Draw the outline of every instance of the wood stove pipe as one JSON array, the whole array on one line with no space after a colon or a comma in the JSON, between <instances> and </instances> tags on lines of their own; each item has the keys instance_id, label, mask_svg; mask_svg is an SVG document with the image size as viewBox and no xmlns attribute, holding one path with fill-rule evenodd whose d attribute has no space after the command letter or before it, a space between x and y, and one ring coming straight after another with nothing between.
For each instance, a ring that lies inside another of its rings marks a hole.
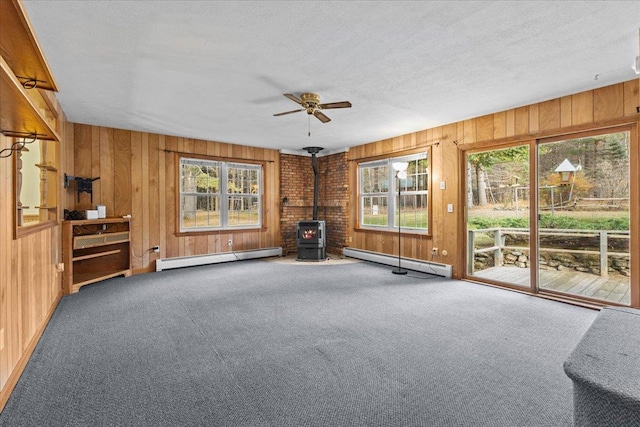
<instances>
[{"instance_id":1,"label":"wood stove pipe","mask_svg":"<svg viewBox=\"0 0 640 427\"><path fill-rule=\"evenodd\" d=\"M319 175L316 154L324 148L321 147L304 147L303 149L310 153L312 157L312 165L314 173L314 188L313 211L313 220L318 220L318 209L319 187L319 181L318 183Z\"/></svg>"}]
</instances>

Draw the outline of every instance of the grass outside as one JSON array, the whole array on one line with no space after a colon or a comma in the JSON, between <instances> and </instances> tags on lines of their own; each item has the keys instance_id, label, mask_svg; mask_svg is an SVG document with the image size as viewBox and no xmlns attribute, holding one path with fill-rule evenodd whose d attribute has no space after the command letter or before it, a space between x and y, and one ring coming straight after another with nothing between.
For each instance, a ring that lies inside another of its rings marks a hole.
<instances>
[{"instance_id":1,"label":"grass outside","mask_svg":"<svg viewBox=\"0 0 640 427\"><path fill-rule=\"evenodd\" d=\"M221 227L220 211L213 211L199 210L195 212L183 212L182 226L186 228L198 228ZM257 211L229 211L227 221L227 226L231 227L238 226L259 225L259 215Z\"/></svg>"},{"instance_id":2,"label":"grass outside","mask_svg":"<svg viewBox=\"0 0 640 427\"><path fill-rule=\"evenodd\" d=\"M575 210L573 211L542 211L543 223L558 224L555 228L568 229L598 229L600 224L605 224L607 229L628 230L629 210L599 210L583 211ZM478 208L474 207L468 210L467 224L469 229L477 229L497 227L529 229L530 210L522 209L518 211L501 209L499 205ZM493 232L475 234L475 247L480 248L491 247L494 243ZM478 224L496 224L494 225L478 226Z\"/></svg>"},{"instance_id":3,"label":"grass outside","mask_svg":"<svg viewBox=\"0 0 640 427\"><path fill-rule=\"evenodd\" d=\"M410 228L426 229L428 224L428 213L423 209L408 209L406 210L402 210L401 215L401 227ZM387 213L380 213L376 215L372 214L365 214L363 220L363 225L383 226L387 226Z\"/></svg>"}]
</instances>

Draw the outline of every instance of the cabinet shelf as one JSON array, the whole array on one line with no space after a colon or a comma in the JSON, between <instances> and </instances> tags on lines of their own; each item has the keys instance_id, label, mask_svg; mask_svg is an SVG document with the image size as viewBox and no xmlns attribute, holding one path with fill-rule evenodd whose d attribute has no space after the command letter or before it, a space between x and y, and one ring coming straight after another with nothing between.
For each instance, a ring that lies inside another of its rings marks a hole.
<instances>
[{"instance_id":1,"label":"cabinet shelf","mask_svg":"<svg viewBox=\"0 0 640 427\"><path fill-rule=\"evenodd\" d=\"M0 55L11 61L10 65L15 75L26 81L32 80L31 86L35 82L36 87L47 90L58 91L57 87L41 48L33 32L31 23L23 6L18 0L1 0L0 5L0 27L3 31L0 40Z\"/></svg>"},{"instance_id":2,"label":"cabinet shelf","mask_svg":"<svg viewBox=\"0 0 640 427\"><path fill-rule=\"evenodd\" d=\"M120 253L121 252L120 248L115 250L107 251L89 254L87 255L73 257L73 262L78 261L96 258L111 255Z\"/></svg>"},{"instance_id":3,"label":"cabinet shelf","mask_svg":"<svg viewBox=\"0 0 640 427\"><path fill-rule=\"evenodd\" d=\"M57 169L55 166L51 165L40 164L36 164L35 166L41 169L49 171L57 171Z\"/></svg>"},{"instance_id":4,"label":"cabinet shelf","mask_svg":"<svg viewBox=\"0 0 640 427\"><path fill-rule=\"evenodd\" d=\"M57 133L50 125L47 120L40 112L39 108L32 101L20 83L3 57L0 55L0 92L3 96L0 99L0 128L6 136L25 137L36 134L38 139L59 141L60 139Z\"/></svg>"},{"instance_id":5,"label":"cabinet shelf","mask_svg":"<svg viewBox=\"0 0 640 427\"><path fill-rule=\"evenodd\" d=\"M107 218L95 220L72 220L63 222L63 253L65 268L63 279L65 294L76 293L82 286L122 275L126 277L131 275L130 223L128 218Z\"/></svg>"}]
</instances>

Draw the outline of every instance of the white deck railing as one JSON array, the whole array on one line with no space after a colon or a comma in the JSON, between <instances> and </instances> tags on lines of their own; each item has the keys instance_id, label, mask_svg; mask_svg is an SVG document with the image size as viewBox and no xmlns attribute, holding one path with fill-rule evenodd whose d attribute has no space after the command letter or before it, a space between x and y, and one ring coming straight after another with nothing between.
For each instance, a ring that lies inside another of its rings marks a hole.
<instances>
[{"instance_id":1,"label":"white deck railing","mask_svg":"<svg viewBox=\"0 0 640 427\"><path fill-rule=\"evenodd\" d=\"M506 245L506 235L511 234L530 235L530 229L517 228L496 227L492 228L468 230L467 251L467 274L474 274L475 255L479 253L493 252L495 266L502 266L504 250L511 250L530 251L529 246L514 246ZM612 252L608 250L608 243L610 239L629 239L629 230L583 230L561 229L539 229L539 236L576 237L599 237L599 250L553 248L547 247L539 247L538 252L570 253L600 255L600 276L604 277L608 276L608 256L614 256L629 257L629 252ZM494 242L492 246L478 249L475 245L476 233L493 233Z\"/></svg>"}]
</instances>

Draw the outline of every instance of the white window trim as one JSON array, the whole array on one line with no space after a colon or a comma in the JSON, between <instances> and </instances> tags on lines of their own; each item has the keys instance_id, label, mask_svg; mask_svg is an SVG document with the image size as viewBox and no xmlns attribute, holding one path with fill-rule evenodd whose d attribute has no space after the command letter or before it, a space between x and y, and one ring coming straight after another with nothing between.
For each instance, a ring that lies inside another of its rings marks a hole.
<instances>
[{"instance_id":1,"label":"white window trim","mask_svg":"<svg viewBox=\"0 0 640 427\"><path fill-rule=\"evenodd\" d=\"M392 166L393 162L413 161L428 158L428 152L399 157L395 157L367 162L358 163L358 197L359 211L358 226L363 229L381 230L390 231L399 230L395 220L396 204L396 200L398 193L396 173ZM364 200L365 194L362 193L362 178L363 168L379 166L388 166L389 189L385 192L377 193L366 193L366 196L387 196L387 225L378 225L364 224ZM427 228L413 228L402 226L400 232L407 232L424 234L428 234L429 230L427 223ZM425 194L419 191L403 191L401 196L420 194ZM429 202L427 208L427 212L429 219L431 207ZM427 197L429 193L429 187L426 191Z\"/></svg>"},{"instance_id":2,"label":"white window trim","mask_svg":"<svg viewBox=\"0 0 640 427\"><path fill-rule=\"evenodd\" d=\"M263 166L258 164L248 163L243 163L236 161L224 161L181 157L179 163L179 183L178 202L179 208L178 213L181 233L199 232L229 230L237 230L261 228L263 223L262 213L263 197ZM211 193L219 196L220 200L220 226L204 227L183 227L183 208L182 197L184 193L182 189L183 182L182 177L182 166L185 164L193 164L209 166L216 166L220 167L220 188L218 193ZM229 199L234 196L255 196L258 200L258 224L253 224L228 226L228 211ZM235 193L229 194L227 186L228 184L228 168L240 168L258 170L257 181L259 185L257 194Z\"/></svg>"}]
</instances>

